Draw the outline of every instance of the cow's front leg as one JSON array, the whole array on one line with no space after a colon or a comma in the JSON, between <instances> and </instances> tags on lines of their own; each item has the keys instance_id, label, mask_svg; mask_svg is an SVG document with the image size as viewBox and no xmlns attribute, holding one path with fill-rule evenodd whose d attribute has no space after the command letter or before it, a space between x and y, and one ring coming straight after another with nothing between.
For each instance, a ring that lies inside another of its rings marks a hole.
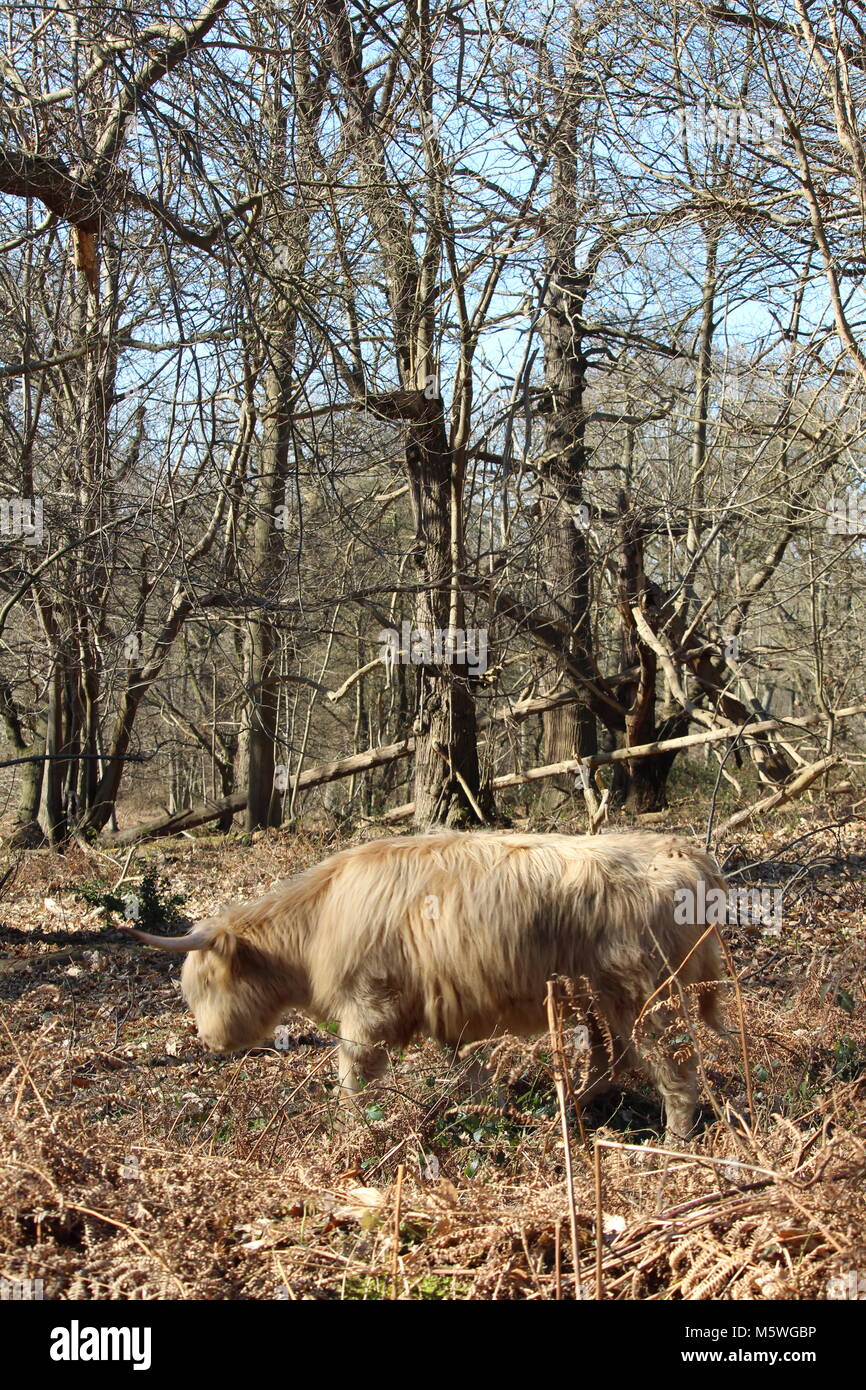
<instances>
[{"instance_id":1,"label":"cow's front leg","mask_svg":"<svg viewBox=\"0 0 866 1390\"><path fill-rule=\"evenodd\" d=\"M338 1053L338 1073L341 1100L350 1104L358 1105L361 1094L369 1096L371 1090L387 1069L388 1061L387 1051L382 1044L342 1035Z\"/></svg>"}]
</instances>

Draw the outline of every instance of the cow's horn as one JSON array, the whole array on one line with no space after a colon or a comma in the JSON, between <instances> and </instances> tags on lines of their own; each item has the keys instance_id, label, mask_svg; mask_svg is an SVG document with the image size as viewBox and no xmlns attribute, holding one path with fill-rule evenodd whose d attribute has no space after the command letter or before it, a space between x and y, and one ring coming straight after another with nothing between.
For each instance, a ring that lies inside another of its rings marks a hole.
<instances>
[{"instance_id":1,"label":"cow's horn","mask_svg":"<svg viewBox=\"0 0 866 1390\"><path fill-rule=\"evenodd\" d=\"M173 953L185 953L206 948L212 939L212 932L205 928L198 928L180 937L166 937L149 934L124 924L124 929L137 940L147 945Z\"/></svg>"}]
</instances>

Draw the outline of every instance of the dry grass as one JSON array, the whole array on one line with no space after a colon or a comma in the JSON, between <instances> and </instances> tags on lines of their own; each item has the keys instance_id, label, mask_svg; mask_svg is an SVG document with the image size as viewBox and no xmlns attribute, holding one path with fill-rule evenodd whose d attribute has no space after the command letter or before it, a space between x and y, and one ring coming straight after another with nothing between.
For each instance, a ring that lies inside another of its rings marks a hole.
<instances>
[{"instance_id":1,"label":"dry grass","mask_svg":"<svg viewBox=\"0 0 866 1390\"><path fill-rule=\"evenodd\" d=\"M388 1098L353 1129L339 1123L331 1093L330 1036L301 1019L290 1023L290 1048L225 1059L202 1051L177 993L177 964L131 947L88 916L74 890L100 872L114 882L122 864L77 850L65 856L36 852L21 859L2 903L0 1142L0 1275L42 1279L46 1298L298 1298L545 1299L575 1296L562 1139L547 1042L499 1044L496 1059L509 1110L470 1106L460 1065L429 1043L395 1057ZM727 933L743 985L755 1100L754 1124L744 1130L745 1087L738 1043L700 1035L708 1125L686 1153L665 1153L658 1142L658 1103L639 1077L571 1129L582 1296L595 1297L598 1254L606 1299L812 1299L825 1297L830 1278L866 1269L864 1222L866 1059L864 824L855 822L797 845L760 872L785 884L785 922L777 939L745 927ZM183 841L152 851L195 917L224 899L253 893L327 852L322 840L274 835L253 844ZM763 859L804 828L790 824L773 839L742 841L739 863ZM601 1143L602 1230L597 1233L594 1144Z\"/></svg>"}]
</instances>

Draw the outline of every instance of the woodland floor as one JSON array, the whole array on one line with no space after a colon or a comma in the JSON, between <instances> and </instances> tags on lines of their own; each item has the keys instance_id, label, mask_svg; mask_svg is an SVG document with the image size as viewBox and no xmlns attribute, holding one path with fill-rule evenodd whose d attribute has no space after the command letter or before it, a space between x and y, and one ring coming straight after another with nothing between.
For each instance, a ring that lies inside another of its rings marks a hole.
<instances>
[{"instance_id":1,"label":"woodland floor","mask_svg":"<svg viewBox=\"0 0 866 1390\"><path fill-rule=\"evenodd\" d=\"M460 1064L429 1042L394 1057L391 1095L352 1130L335 1123L330 1034L297 1017L289 1023L289 1048L216 1058L199 1043L178 991L178 961L134 945L77 895L87 883L110 888L121 875L126 856L76 850L27 852L10 861L0 908L0 1276L42 1280L45 1299L543 1299L575 1297L564 1151L547 1041L502 1043L497 1055L511 1110L471 1107ZM784 923L779 937L745 926L726 931L742 987L754 1100L751 1134L732 1117L748 1110L740 1043L701 1034L707 1125L685 1154L657 1154L659 1113L655 1095L637 1074L571 1131L582 1297L595 1298L596 1225L593 1144L601 1138L603 1295L609 1299L820 1299L866 1285L866 820L819 830L834 812L815 808L738 838L728 867L753 866L738 882L784 887ZM144 848L140 860L158 867L191 920L229 900L257 894L336 847L334 836L273 833L255 840L182 839Z\"/></svg>"}]
</instances>

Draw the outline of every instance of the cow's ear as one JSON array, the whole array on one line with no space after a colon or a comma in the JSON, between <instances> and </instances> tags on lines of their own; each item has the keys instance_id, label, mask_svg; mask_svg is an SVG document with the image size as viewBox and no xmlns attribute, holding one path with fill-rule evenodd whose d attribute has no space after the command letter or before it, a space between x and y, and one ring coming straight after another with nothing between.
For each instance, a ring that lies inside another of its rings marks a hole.
<instances>
[{"instance_id":1,"label":"cow's ear","mask_svg":"<svg viewBox=\"0 0 866 1390\"><path fill-rule=\"evenodd\" d=\"M217 958L229 965L236 956L238 945L238 939L234 930L224 924L219 924L214 929L208 948Z\"/></svg>"},{"instance_id":2,"label":"cow's ear","mask_svg":"<svg viewBox=\"0 0 866 1390\"><path fill-rule=\"evenodd\" d=\"M255 966L260 958L256 948L237 934L231 926L220 924L214 933L210 948L216 958L230 975L240 977L247 975Z\"/></svg>"}]
</instances>

